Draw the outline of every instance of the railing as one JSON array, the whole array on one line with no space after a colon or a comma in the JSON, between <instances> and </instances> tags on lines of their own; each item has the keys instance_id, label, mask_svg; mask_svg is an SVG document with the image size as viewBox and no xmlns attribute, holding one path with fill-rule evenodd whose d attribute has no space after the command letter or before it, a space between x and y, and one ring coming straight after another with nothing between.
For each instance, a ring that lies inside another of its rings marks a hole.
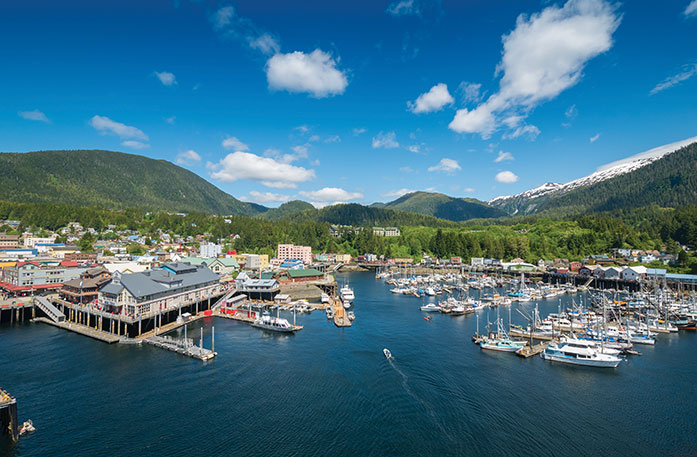
<instances>
[{"instance_id":1,"label":"railing","mask_svg":"<svg viewBox=\"0 0 697 457\"><path fill-rule=\"evenodd\" d=\"M61 322L65 321L65 317L62 312L55 307L51 302L44 297L35 297L34 301L39 308L52 320L55 322Z\"/></svg>"}]
</instances>

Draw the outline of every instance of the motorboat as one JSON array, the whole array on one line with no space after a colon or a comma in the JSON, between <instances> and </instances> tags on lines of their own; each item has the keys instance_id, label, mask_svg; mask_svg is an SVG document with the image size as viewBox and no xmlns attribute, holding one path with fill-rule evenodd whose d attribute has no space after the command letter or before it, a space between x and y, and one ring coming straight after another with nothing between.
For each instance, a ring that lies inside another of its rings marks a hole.
<instances>
[{"instance_id":1,"label":"motorboat","mask_svg":"<svg viewBox=\"0 0 697 457\"><path fill-rule=\"evenodd\" d=\"M424 312L440 312L441 308L438 306L432 303L428 304L420 307L420 310Z\"/></svg>"},{"instance_id":2,"label":"motorboat","mask_svg":"<svg viewBox=\"0 0 697 457\"><path fill-rule=\"evenodd\" d=\"M262 317L257 319L251 324L252 326L266 330L278 332L289 333L295 332L298 328L298 327L292 325L285 319L277 317L272 317L269 312L264 312Z\"/></svg>"},{"instance_id":3,"label":"motorboat","mask_svg":"<svg viewBox=\"0 0 697 457\"><path fill-rule=\"evenodd\" d=\"M565 342L561 342L556 344L551 344L540 354L542 359L563 363L577 365L597 367L616 368L623 359L614 355L599 353L593 348L581 345L576 345Z\"/></svg>"},{"instance_id":4,"label":"motorboat","mask_svg":"<svg viewBox=\"0 0 697 457\"><path fill-rule=\"evenodd\" d=\"M350 307L352 302L355 298L354 292L348 285L344 285L340 290L340 297L345 308L349 308Z\"/></svg>"},{"instance_id":5,"label":"motorboat","mask_svg":"<svg viewBox=\"0 0 697 457\"><path fill-rule=\"evenodd\" d=\"M321 296L321 303L325 304L330 302L330 298L328 294L324 293L322 293Z\"/></svg>"},{"instance_id":6,"label":"motorboat","mask_svg":"<svg viewBox=\"0 0 697 457\"><path fill-rule=\"evenodd\" d=\"M333 319L334 315L334 312L332 308L331 307L327 307L325 311L326 313L327 319Z\"/></svg>"},{"instance_id":7,"label":"motorboat","mask_svg":"<svg viewBox=\"0 0 697 457\"><path fill-rule=\"evenodd\" d=\"M36 430L31 420L26 420L20 428L19 431L20 436L30 433L32 433Z\"/></svg>"},{"instance_id":8,"label":"motorboat","mask_svg":"<svg viewBox=\"0 0 697 457\"><path fill-rule=\"evenodd\" d=\"M387 359L391 359L392 358L392 354L390 350L386 348L384 348L383 351L384 355Z\"/></svg>"},{"instance_id":9,"label":"motorboat","mask_svg":"<svg viewBox=\"0 0 697 457\"><path fill-rule=\"evenodd\" d=\"M348 319L351 321L355 320L355 313L353 311L349 311L347 314Z\"/></svg>"}]
</instances>

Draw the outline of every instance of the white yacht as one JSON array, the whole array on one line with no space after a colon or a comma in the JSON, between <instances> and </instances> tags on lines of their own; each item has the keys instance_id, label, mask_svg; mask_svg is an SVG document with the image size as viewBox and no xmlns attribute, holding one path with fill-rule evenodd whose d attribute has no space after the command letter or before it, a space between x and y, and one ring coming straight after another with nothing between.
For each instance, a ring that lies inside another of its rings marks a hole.
<instances>
[{"instance_id":1,"label":"white yacht","mask_svg":"<svg viewBox=\"0 0 697 457\"><path fill-rule=\"evenodd\" d=\"M281 318L277 317L272 317L269 312L265 312L262 317L257 319L251 325L255 327L267 330L287 333L291 333L297 330L298 328L289 323L286 319Z\"/></svg>"},{"instance_id":2,"label":"white yacht","mask_svg":"<svg viewBox=\"0 0 697 457\"><path fill-rule=\"evenodd\" d=\"M582 344L575 344L567 342L561 342L556 344L551 344L540 354L542 359L558 362L576 365L614 368L618 366L622 359L614 355L600 353L592 348Z\"/></svg>"},{"instance_id":3,"label":"white yacht","mask_svg":"<svg viewBox=\"0 0 697 457\"><path fill-rule=\"evenodd\" d=\"M345 308L349 308L350 307L352 302L355 298L354 292L353 291L348 285L344 285L340 290L340 297Z\"/></svg>"},{"instance_id":4,"label":"white yacht","mask_svg":"<svg viewBox=\"0 0 697 457\"><path fill-rule=\"evenodd\" d=\"M328 294L324 293L322 293L321 296L321 303L328 303L330 302L330 298Z\"/></svg>"},{"instance_id":5,"label":"white yacht","mask_svg":"<svg viewBox=\"0 0 697 457\"><path fill-rule=\"evenodd\" d=\"M420 310L426 312L440 312L441 310L442 309L438 306L432 303L428 304L420 307Z\"/></svg>"}]
</instances>

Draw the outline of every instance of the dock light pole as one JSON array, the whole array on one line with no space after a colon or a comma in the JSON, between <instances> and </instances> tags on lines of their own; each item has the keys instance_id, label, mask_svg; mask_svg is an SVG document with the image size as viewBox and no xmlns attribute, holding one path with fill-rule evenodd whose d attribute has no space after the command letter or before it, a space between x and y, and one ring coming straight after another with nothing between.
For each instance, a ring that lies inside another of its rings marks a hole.
<instances>
[{"instance_id":1,"label":"dock light pole","mask_svg":"<svg viewBox=\"0 0 697 457\"><path fill-rule=\"evenodd\" d=\"M200 334L201 332L200 341L200 348L202 352L203 346L203 327L201 327L201 331Z\"/></svg>"},{"instance_id":2,"label":"dock light pole","mask_svg":"<svg viewBox=\"0 0 697 457\"><path fill-rule=\"evenodd\" d=\"M215 328L213 325L212 330L212 352L215 352Z\"/></svg>"}]
</instances>

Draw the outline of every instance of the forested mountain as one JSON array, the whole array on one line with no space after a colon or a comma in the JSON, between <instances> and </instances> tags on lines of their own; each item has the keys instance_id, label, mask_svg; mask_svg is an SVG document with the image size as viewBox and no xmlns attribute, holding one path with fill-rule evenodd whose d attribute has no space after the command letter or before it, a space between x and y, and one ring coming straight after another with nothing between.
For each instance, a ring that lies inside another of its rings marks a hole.
<instances>
[{"instance_id":1,"label":"forested mountain","mask_svg":"<svg viewBox=\"0 0 697 457\"><path fill-rule=\"evenodd\" d=\"M455 198L439 193L435 193L418 191L407 194L393 201L383 204L378 203L370 206L376 208L394 209L413 212L453 221L463 221L471 219L498 217L507 215L504 211L490 206L486 203L475 199L467 198Z\"/></svg>"},{"instance_id":2,"label":"forested mountain","mask_svg":"<svg viewBox=\"0 0 697 457\"><path fill-rule=\"evenodd\" d=\"M490 203L514 215L534 214L575 215L616 210L626 210L653 205L673 208L697 203L697 143L693 143L657 158L644 158L602 171L566 184L548 183L541 187L516 195L494 199Z\"/></svg>"},{"instance_id":3,"label":"forested mountain","mask_svg":"<svg viewBox=\"0 0 697 457\"><path fill-rule=\"evenodd\" d=\"M190 171L163 160L156 160L137 155L101 150L61 150L20 153L0 153L0 186L3 200L23 202L61 203L98 206L106 208L136 208L150 210L164 210L181 212L198 211L221 214L254 215L267 210L264 206L239 201Z\"/></svg>"},{"instance_id":4,"label":"forested mountain","mask_svg":"<svg viewBox=\"0 0 697 457\"><path fill-rule=\"evenodd\" d=\"M358 204L338 204L319 209L307 210L290 216L284 219L292 221L310 220L340 225L369 226L428 226L433 227L456 226L454 222L412 212L380 208L369 207Z\"/></svg>"},{"instance_id":5,"label":"forested mountain","mask_svg":"<svg viewBox=\"0 0 697 457\"><path fill-rule=\"evenodd\" d=\"M257 216L271 220L279 220L288 217L307 211L313 211L315 210L314 206L306 202L298 200L295 200L284 203L277 208L271 208Z\"/></svg>"}]
</instances>

